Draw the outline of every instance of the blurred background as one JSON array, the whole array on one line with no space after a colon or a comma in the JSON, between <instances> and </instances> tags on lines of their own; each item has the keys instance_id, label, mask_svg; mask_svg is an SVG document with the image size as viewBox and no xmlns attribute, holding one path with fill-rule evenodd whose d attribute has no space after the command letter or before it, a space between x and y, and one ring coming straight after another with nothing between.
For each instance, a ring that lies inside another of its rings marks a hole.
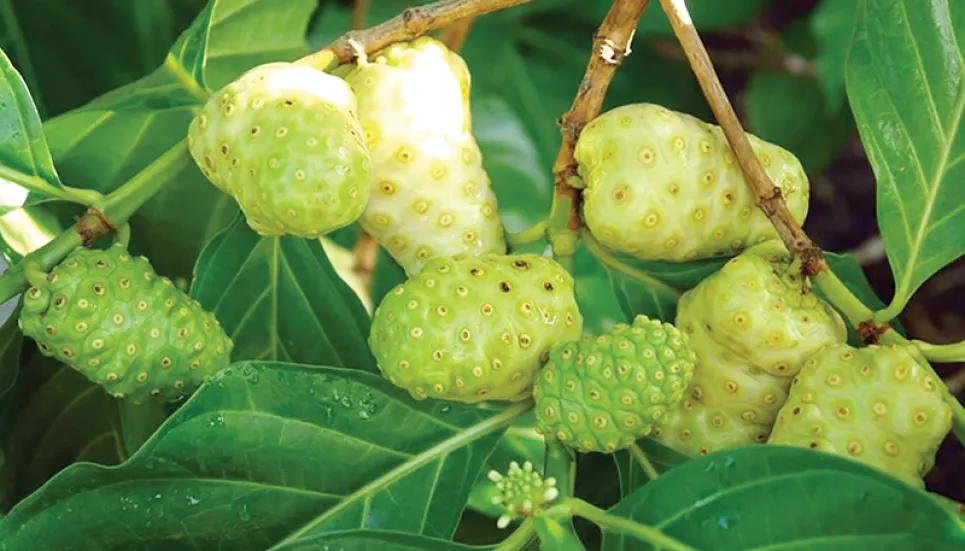
<instances>
[{"instance_id":1,"label":"blurred background","mask_svg":"<svg viewBox=\"0 0 965 551\"><path fill-rule=\"evenodd\" d=\"M812 205L805 228L824 250L854 253L878 295L887 303L894 287L878 234L875 206L875 176L865 156L848 104L844 71L855 3L849 0L689 0L691 12L746 129L762 138L786 147L801 159L812 182ZM509 230L520 230L548 214L552 183L550 169L561 142L555 119L568 109L585 68L592 34L611 3L603 0L539 0L474 21L462 52L472 71L474 129L499 198L501 213ZM204 0L0 0L0 44L27 82L48 132L56 133L79 118L68 113L111 90L147 76L163 63L172 45L205 6ZM655 102L711 121L711 113L655 0L646 12L633 44L633 52L620 69L607 97L606 108L632 102ZM187 278L200 246L234 214L222 199L205 188L192 197L190 212L184 212L185 196L156 200L141 227L152 231L151 242L135 236L163 274ZM965 340L965 262L960 261L939 272L917 294L900 321L912 336L938 344ZM63 136L49 138L66 185L100 187L137 168L130 151L109 148L89 151L81 160L67 156ZM352 0L320 0L305 35L311 48L321 48L352 25ZM928 480L931 489L965 502L965 471L955 467L965 461L965 450L949 440ZM603 327L621 317L606 271L585 263L581 283L593 302L591 322ZM151 124L130 127L137 144L149 148L161 143L161 128L183 124L183 108L140 105L152 109ZM33 223L56 230L78 212L64 205L31 209ZM373 0L364 23L370 27L421 1ZM21 220L10 214L0 220L6 258L18 258L11 241ZM951 387L961 395L965 374L960 365L938 365ZM197 243L186 243L163 230L188 224ZM113 173L94 177L87 169L90 162L111 164ZM346 230L335 237L350 248L355 233Z\"/></svg>"}]
</instances>

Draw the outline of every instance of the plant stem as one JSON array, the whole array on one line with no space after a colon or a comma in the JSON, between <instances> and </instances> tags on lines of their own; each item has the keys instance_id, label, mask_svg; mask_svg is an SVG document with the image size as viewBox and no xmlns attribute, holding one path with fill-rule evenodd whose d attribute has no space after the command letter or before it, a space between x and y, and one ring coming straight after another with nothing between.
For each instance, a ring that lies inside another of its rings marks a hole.
<instances>
[{"instance_id":1,"label":"plant stem","mask_svg":"<svg viewBox=\"0 0 965 551\"><path fill-rule=\"evenodd\" d=\"M584 229L581 233L580 239L589 252L600 262L607 267L645 285L648 289L658 289L668 295L678 297L682 295L681 291L637 268L629 265L620 260L614 253L601 244L588 230Z\"/></svg>"},{"instance_id":2,"label":"plant stem","mask_svg":"<svg viewBox=\"0 0 965 551\"><path fill-rule=\"evenodd\" d=\"M187 149L186 140L182 140L124 184L106 197L100 207L89 211L71 227L40 248L31 252L19 263L0 276L0 304L20 293L28 286L23 267L29 264L46 271L58 263L75 248L88 244L124 225L133 214L139 208L167 183L171 181L173 176L192 161Z\"/></svg>"},{"instance_id":3,"label":"plant stem","mask_svg":"<svg viewBox=\"0 0 965 551\"><path fill-rule=\"evenodd\" d=\"M529 542L533 539L535 532L534 519L530 517L525 519L514 532L499 544L493 551L518 551L524 549Z\"/></svg>"},{"instance_id":4,"label":"plant stem","mask_svg":"<svg viewBox=\"0 0 965 551\"><path fill-rule=\"evenodd\" d=\"M769 219L792 254L802 258L804 274L811 276L829 269L820 249L814 243L791 214L778 187L772 182L760 163L725 92L704 45L692 21L684 0L659 0L686 55L708 102L742 170L747 184L754 194L758 205Z\"/></svg>"},{"instance_id":5,"label":"plant stem","mask_svg":"<svg viewBox=\"0 0 965 551\"><path fill-rule=\"evenodd\" d=\"M533 0L441 0L431 4L407 8L398 15L366 30L354 30L347 33L325 48L300 59L297 63L304 64L326 72L341 64L352 60L356 54L353 42L361 46L368 55L393 43L411 40L437 29L448 26L464 18L475 17L527 3Z\"/></svg>"},{"instance_id":6,"label":"plant stem","mask_svg":"<svg viewBox=\"0 0 965 551\"><path fill-rule=\"evenodd\" d=\"M117 399L122 429L122 438L125 450L128 457L134 454L154 433L167 418L167 411L164 403L157 400L148 400L141 403L135 403L128 399Z\"/></svg>"},{"instance_id":7,"label":"plant stem","mask_svg":"<svg viewBox=\"0 0 965 551\"><path fill-rule=\"evenodd\" d=\"M506 239L510 249L515 250L519 249L537 242L546 237L547 233L547 221L544 220L526 229L519 232L510 232L506 234Z\"/></svg>"},{"instance_id":8,"label":"plant stem","mask_svg":"<svg viewBox=\"0 0 965 551\"><path fill-rule=\"evenodd\" d=\"M352 14L351 29L356 30L364 28L366 17L370 8L371 0L354 0L353 5Z\"/></svg>"},{"instance_id":9,"label":"plant stem","mask_svg":"<svg viewBox=\"0 0 965 551\"><path fill-rule=\"evenodd\" d=\"M103 199L103 195L95 190L72 188L62 185L56 186L51 184L46 180L38 176L25 174L6 166L0 164L0 181L5 181L13 183L33 192L48 196L52 198L79 204L86 206L90 206Z\"/></svg>"},{"instance_id":10,"label":"plant stem","mask_svg":"<svg viewBox=\"0 0 965 551\"><path fill-rule=\"evenodd\" d=\"M442 37L442 42L451 50L458 53L462 48L468 36L475 18L473 17L466 17L455 22L447 27Z\"/></svg>"},{"instance_id":11,"label":"plant stem","mask_svg":"<svg viewBox=\"0 0 965 551\"><path fill-rule=\"evenodd\" d=\"M371 291L371 285L378 258L379 245L372 236L359 226L353 248L353 264L352 268L353 272L360 280L363 286L366 291Z\"/></svg>"},{"instance_id":12,"label":"plant stem","mask_svg":"<svg viewBox=\"0 0 965 551\"><path fill-rule=\"evenodd\" d=\"M951 344L939 345L933 344L918 340L912 340L911 343L918 348L927 359L934 362L947 363L965 362L965 341Z\"/></svg>"},{"instance_id":13,"label":"plant stem","mask_svg":"<svg viewBox=\"0 0 965 551\"><path fill-rule=\"evenodd\" d=\"M584 501L576 498L571 498L557 507L567 509L574 515L587 519L606 531L622 533L632 536L657 548L673 551L697 551L697 550L671 537L664 534L655 528L638 523L632 520L608 514L607 512Z\"/></svg>"},{"instance_id":14,"label":"plant stem","mask_svg":"<svg viewBox=\"0 0 965 551\"><path fill-rule=\"evenodd\" d=\"M645 453L637 444L633 444L630 448L630 452L634 459L639 465L650 481L654 480L659 477L659 473Z\"/></svg>"},{"instance_id":15,"label":"plant stem","mask_svg":"<svg viewBox=\"0 0 965 551\"><path fill-rule=\"evenodd\" d=\"M857 327L871 317L872 310L857 298L832 271L828 269L811 277L811 281L818 287L828 300L832 304L840 311L853 327Z\"/></svg>"},{"instance_id":16,"label":"plant stem","mask_svg":"<svg viewBox=\"0 0 965 551\"><path fill-rule=\"evenodd\" d=\"M564 446L558 439L551 435L547 435L545 441L545 453L544 478L555 478L560 495L558 499L562 501L573 496L575 487L576 475L576 459L575 454ZM576 533L571 519L565 519L565 522L561 521L561 525L576 538Z\"/></svg>"}]
</instances>

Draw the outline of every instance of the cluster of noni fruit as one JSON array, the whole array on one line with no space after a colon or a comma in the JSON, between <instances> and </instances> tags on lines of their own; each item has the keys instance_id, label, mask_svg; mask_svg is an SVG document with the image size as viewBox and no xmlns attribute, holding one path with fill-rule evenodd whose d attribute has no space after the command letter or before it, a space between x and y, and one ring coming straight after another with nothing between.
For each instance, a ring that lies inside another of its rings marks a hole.
<instances>
[{"instance_id":1,"label":"cluster of noni fruit","mask_svg":"<svg viewBox=\"0 0 965 551\"><path fill-rule=\"evenodd\" d=\"M397 44L328 73L288 62L257 66L212 95L188 128L191 156L213 184L236 199L251 228L263 236L289 235L315 239L357 222L403 267L407 279L387 294L375 310L369 342L383 376L415 398L466 402L534 400L538 431L578 451L612 453L648 435L691 457L759 443L805 446L854 458L920 486L950 425L950 413L932 380L906 349L885 346L849 347L843 318L813 291L753 198L720 128L653 104L625 105L600 115L583 130L576 147L585 224L597 241L614 251L641 259L679 262L731 255L722 268L682 295L674 321L640 316L598 335L586 335L572 275L546 255L510 253L470 117L470 73L464 59L432 37ZM213 317L120 246L104 251L79 250L27 292L21 326L41 347L120 396L182 396L227 364L232 344ZM793 154L751 136L752 147L799 223L807 216L809 183Z\"/></svg>"}]
</instances>

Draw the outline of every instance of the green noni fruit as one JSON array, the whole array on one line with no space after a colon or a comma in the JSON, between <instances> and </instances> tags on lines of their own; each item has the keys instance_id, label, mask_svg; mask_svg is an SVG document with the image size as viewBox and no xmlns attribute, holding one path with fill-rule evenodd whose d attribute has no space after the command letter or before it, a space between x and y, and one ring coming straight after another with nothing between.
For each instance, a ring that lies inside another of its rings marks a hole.
<instances>
[{"instance_id":1,"label":"green noni fruit","mask_svg":"<svg viewBox=\"0 0 965 551\"><path fill-rule=\"evenodd\" d=\"M116 244L104 251L78 247L44 277L40 273L24 296L19 325L25 335L36 341L42 354L55 358L79 371L113 395L140 403L150 395L166 400L179 399L189 395L208 378L228 366L233 345L216 318L175 286L170 279L158 276L147 259L131 256L123 246Z\"/></svg>"},{"instance_id":2,"label":"green noni fruit","mask_svg":"<svg viewBox=\"0 0 965 551\"><path fill-rule=\"evenodd\" d=\"M308 238L318 237L353 223L360 217L371 194L373 182L372 164L356 115L357 102L350 86L341 79L309 67L280 62L261 65L250 70L212 96L190 124L188 134L190 152L199 167L213 184L236 199L250 227L263 236L291 235Z\"/></svg>"},{"instance_id":3,"label":"green noni fruit","mask_svg":"<svg viewBox=\"0 0 965 551\"><path fill-rule=\"evenodd\" d=\"M680 401L693 375L696 357L689 345L687 336L672 325L640 315L631 324L618 324L606 333L596 337L585 336L578 341L561 344L551 349L548 361L539 373L533 388L538 433L554 436L568 446L583 452L612 452L629 447L638 439L649 434L675 404Z\"/></svg>"},{"instance_id":4,"label":"green noni fruit","mask_svg":"<svg viewBox=\"0 0 965 551\"><path fill-rule=\"evenodd\" d=\"M394 288L380 303L374 315L369 343L383 375L417 399L433 398L469 403L484 401L518 401L530 397L534 378L548 349L558 342L578 339L582 332L583 319L577 307L573 278L554 260L534 254L506 255L487 253L475 255L464 253L450 257L430 260L419 274Z\"/></svg>"},{"instance_id":5,"label":"green noni fruit","mask_svg":"<svg viewBox=\"0 0 965 551\"><path fill-rule=\"evenodd\" d=\"M793 381L787 401L781 409L769 439L769 444L805 447L853 459L891 474L919 488L924 488L923 478L934 465L937 450L951 428L951 409L943 400L938 388L941 383L933 378L904 347L875 345L857 349L843 343L825 347L810 357Z\"/></svg>"},{"instance_id":6,"label":"green noni fruit","mask_svg":"<svg viewBox=\"0 0 965 551\"><path fill-rule=\"evenodd\" d=\"M393 44L345 76L357 95L360 121L373 163L375 178L373 194L360 220L362 227L384 247L409 276L418 274L427 260L459 254L506 253L504 227L497 213L497 200L482 162L482 155L472 133L469 102L470 73L463 59L434 38L423 37L410 42Z\"/></svg>"},{"instance_id":7,"label":"green noni fruit","mask_svg":"<svg viewBox=\"0 0 965 551\"><path fill-rule=\"evenodd\" d=\"M703 455L723 449L765 442L779 410L786 400L790 383L809 356L825 345L845 342L847 329L840 315L812 291L800 271L800 262L792 261L780 242L772 241L752 247L727 262L725 266L680 297L675 325L688 335L690 345L697 355L697 366L686 396L668 415L653 435L679 452L693 456Z\"/></svg>"},{"instance_id":8,"label":"green noni fruit","mask_svg":"<svg viewBox=\"0 0 965 551\"><path fill-rule=\"evenodd\" d=\"M754 244L779 236L755 200L720 128L683 113L678 113L654 104L630 104L612 109L590 122L581 133L574 153L584 187L583 213L587 227L602 244L613 250L646 260L685 261L737 253ZM809 182L799 161L788 151L749 135L752 146L770 178L782 191L790 211L797 222L803 222L808 210Z\"/></svg>"}]
</instances>

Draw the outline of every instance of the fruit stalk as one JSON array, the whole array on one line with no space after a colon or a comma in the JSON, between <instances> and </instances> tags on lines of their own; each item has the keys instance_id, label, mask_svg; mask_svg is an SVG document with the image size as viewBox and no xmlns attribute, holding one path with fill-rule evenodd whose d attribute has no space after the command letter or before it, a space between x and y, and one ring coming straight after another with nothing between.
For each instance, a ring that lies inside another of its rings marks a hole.
<instances>
[{"instance_id":1,"label":"fruit stalk","mask_svg":"<svg viewBox=\"0 0 965 551\"><path fill-rule=\"evenodd\" d=\"M519 551L526 548L533 538L535 534L535 528L533 518L526 518L519 526L516 530L500 543L493 551Z\"/></svg>"},{"instance_id":2,"label":"fruit stalk","mask_svg":"<svg viewBox=\"0 0 965 551\"><path fill-rule=\"evenodd\" d=\"M911 341L921 352L925 357L932 361L944 363L948 363L965 362L965 341L949 344L939 345L933 344L918 340Z\"/></svg>"},{"instance_id":3,"label":"fruit stalk","mask_svg":"<svg viewBox=\"0 0 965 551\"><path fill-rule=\"evenodd\" d=\"M605 531L626 534L649 544L655 548L671 551L696 551L695 549L661 532L656 528L638 523L632 520L608 514L607 512L585 501L575 498L571 498L545 512L547 515L562 514L566 513L584 518L592 522Z\"/></svg>"},{"instance_id":4,"label":"fruit stalk","mask_svg":"<svg viewBox=\"0 0 965 551\"><path fill-rule=\"evenodd\" d=\"M554 182L554 200L549 231L550 240L555 255L564 256L572 251L557 251L558 243L572 244L574 249L581 225L579 191L570 185L571 180L578 178L578 166L574 156L576 143L584 127L600 113L609 85L622 61L631 53L631 43L641 15L650 0L615 0L594 36L591 53L584 75L570 109L559 118L563 142L553 166Z\"/></svg>"},{"instance_id":5,"label":"fruit stalk","mask_svg":"<svg viewBox=\"0 0 965 551\"><path fill-rule=\"evenodd\" d=\"M773 224L790 252L802 258L802 271L809 276L814 276L829 269L821 251L792 216L779 190L770 179L762 167L717 75L708 53L692 21L684 0L659 0L685 53L708 102L732 149L758 204Z\"/></svg>"},{"instance_id":6,"label":"fruit stalk","mask_svg":"<svg viewBox=\"0 0 965 551\"><path fill-rule=\"evenodd\" d=\"M171 180L168 176L177 173L192 162L187 149L186 140L182 140L142 170L131 179L106 197L100 205L79 218L75 224L42 247L30 253L19 263L0 276L0 302L5 302L28 288L24 267L29 263L46 272L62 260L78 246L87 245L123 226L136 211L166 184Z\"/></svg>"},{"instance_id":7,"label":"fruit stalk","mask_svg":"<svg viewBox=\"0 0 965 551\"><path fill-rule=\"evenodd\" d=\"M325 48L302 58L296 62L326 71L355 58L359 45L368 54L382 49L394 43L413 40L429 32L449 25L464 18L480 16L530 2L531 0L441 0L432 4L407 8L398 15L366 30L354 30L347 33Z\"/></svg>"}]
</instances>

